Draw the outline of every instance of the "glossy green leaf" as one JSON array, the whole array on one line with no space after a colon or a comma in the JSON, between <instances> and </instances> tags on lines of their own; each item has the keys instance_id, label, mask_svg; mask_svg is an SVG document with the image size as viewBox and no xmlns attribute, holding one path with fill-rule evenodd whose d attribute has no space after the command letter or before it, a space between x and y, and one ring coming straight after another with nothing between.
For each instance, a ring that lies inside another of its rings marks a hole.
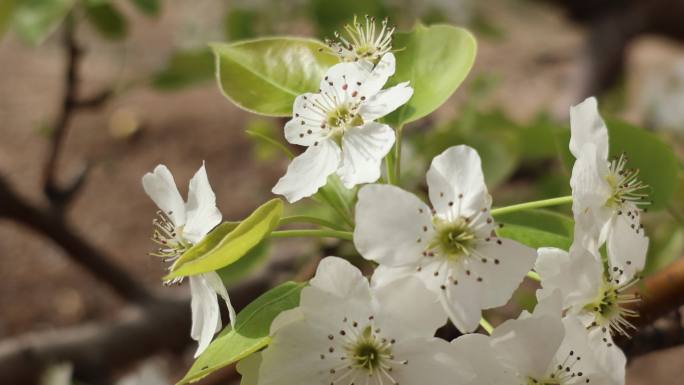
<instances>
[{"instance_id":1,"label":"glossy green leaf","mask_svg":"<svg viewBox=\"0 0 684 385\"><path fill-rule=\"evenodd\" d=\"M216 270L234 263L242 257L265 238L277 226L283 210L283 202L279 199L274 199L259 207L247 218L231 230L232 223L223 224L219 226L202 240L192 247L175 262L171 271L163 280L168 280L176 277L193 275Z\"/></svg>"},{"instance_id":2,"label":"glossy green leaf","mask_svg":"<svg viewBox=\"0 0 684 385\"><path fill-rule=\"evenodd\" d=\"M386 119L392 124L401 124L414 121L429 114L439 107L452 95L468 74L474 63L476 52L476 42L471 33L464 29L448 25L438 25L426 26L418 24L411 32L399 32L394 34L393 47L396 51L396 71L388 85L409 81L415 92L408 103L398 109Z\"/></svg>"},{"instance_id":3,"label":"glossy green leaf","mask_svg":"<svg viewBox=\"0 0 684 385\"><path fill-rule=\"evenodd\" d=\"M17 4L13 18L15 30L19 37L31 44L39 44L43 42L45 38L55 31L75 4L75 0L22 0Z\"/></svg>"},{"instance_id":4,"label":"glossy green leaf","mask_svg":"<svg viewBox=\"0 0 684 385\"><path fill-rule=\"evenodd\" d=\"M127 34L128 26L127 22L123 14L112 4L108 1L102 1L90 0L83 2L86 15L86 18L95 29L104 37L108 39L115 40L124 38Z\"/></svg>"},{"instance_id":5,"label":"glossy green leaf","mask_svg":"<svg viewBox=\"0 0 684 385\"><path fill-rule=\"evenodd\" d=\"M548 247L556 247L564 250L568 250L572 242L572 239L566 236L546 231L531 227L511 224L507 224L502 228L496 230L498 236L514 240L533 248Z\"/></svg>"},{"instance_id":6,"label":"glossy green leaf","mask_svg":"<svg viewBox=\"0 0 684 385\"><path fill-rule=\"evenodd\" d=\"M299 296L305 284L301 283L287 282L267 292L239 312L233 329L230 325L223 330L197 359L182 380L177 383L180 385L195 382L215 371L242 359L266 346L270 343L269 333L271 324L274 318L283 311L299 306Z\"/></svg>"},{"instance_id":7,"label":"glossy green leaf","mask_svg":"<svg viewBox=\"0 0 684 385\"><path fill-rule=\"evenodd\" d=\"M170 57L164 69L154 75L152 85L159 90L170 91L198 84L211 80L214 75L214 59L210 49L205 48L191 50L179 51L174 52Z\"/></svg>"},{"instance_id":8,"label":"glossy green leaf","mask_svg":"<svg viewBox=\"0 0 684 385\"><path fill-rule=\"evenodd\" d=\"M620 120L609 118L604 118L609 132L609 147L611 156L617 156L624 152L628 157L627 167L640 169L640 179L650 187L649 199L654 203L648 207L649 210L662 210L669 205L677 186L677 176L679 169L678 161L670 146L654 133ZM557 131L557 140L560 158L570 171L574 162L574 158L568 148L570 133L567 129Z\"/></svg>"},{"instance_id":9,"label":"glossy green leaf","mask_svg":"<svg viewBox=\"0 0 684 385\"><path fill-rule=\"evenodd\" d=\"M161 7L160 0L130 0L140 11L150 16L155 16L159 14Z\"/></svg>"},{"instance_id":10,"label":"glossy green leaf","mask_svg":"<svg viewBox=\"0 0 684 385\"><path fill-rule=\"evenodd\" d=\"M327 47L317 40L289 37L275 37L244 41L230 44L211 44L215 57L217 81L222 92L226 98L239 107L254 113L270 116L290 116L295 97L306 92L317 92L319 83L326 70L337 62L336 57L320 50Z\"/></svg>"},{"instance_id":11,"label":"glossy green leaf","mask_svg":"<svg viewBox=\"0 0 684 385\"><path fill-rule=\"evenodd\" d=\"M571 217L550 210L537 209L533 210L525 210L496 216L495 218L499 223L504 224L502 228L497 229L497 234L502 237L512 239L534 248L545 247L555 247L568 250L573 238L573 231L574 223Z\"/></svg>"},{"instance_id":12,"label":"glossy green leaf","mask_svg":"<svg viewBox=\"0 0 684 385\"><path fill-rule=\"evenodd\" d=\"M253 248L242 257L235 262L217 271L225 286L232 286L256 271L259 267L263 266L268 259L268 253L270 249L268 240L264 240Z\"/></svg>"},{"instance_id":13,"label":"glossy green leaf","mask_svg":"<svg viewBox=\"0 0 684 385\"><path fill-rule=\"evenodd\" d=\"M4 0L0 2L0 39L4 35L12 19L18 0Z\"/></svg>"}]
</instances>

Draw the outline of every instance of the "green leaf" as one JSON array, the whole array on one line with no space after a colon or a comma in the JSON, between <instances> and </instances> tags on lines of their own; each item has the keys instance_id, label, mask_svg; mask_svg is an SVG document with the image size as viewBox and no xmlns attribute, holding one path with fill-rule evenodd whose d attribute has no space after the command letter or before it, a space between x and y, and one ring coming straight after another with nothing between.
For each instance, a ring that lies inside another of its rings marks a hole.
<instances>
[{"instance_id":1,"label":"green leaf","mask_svg":"<svg viewBox=\"0 0 684 385\"><path fill-rule=\"evenodd\" d=\"M501 228L497 229L497 234L502 237L515 240L533 248L548 247L555 247L568 250L572 242L574 222L570 217L553 211L540 209L535 209L509 213L496 216L496 220L505 225Z\"/></svg>"},{"instance_id":2,"label":"green leaf","mask_svg":"<svg viewBox=\"0 0 684 385\"><path fill-rule=\"evenodd\" d=\"M255 271L267 261L268 254L270 247L268 240L264 240L253 248L237 261L221 269L217 270L217 272L226 286L230 286L238 282L251 274Z\"/></svg>"},{"instance_id":3,"label":"green leaf","mask_svg":"<svg viewBox=\"0 0 684 385\"><path fill-rule=\"evenodd\" d=\"M648 206L649 211L662 210L669 205L677 186L677 176L679 169L678 161L670 146L654 133L614 118L604 118L609 132L609 148L611 157L619 155L624 152L628 157L627 167L640 169L640 180L650 186L649 198L654 203ZM575 160L568 148L570 133L568 129L557 132L557 140L560 158L569 170L571 170Z\"/></svg>"},{"instance_id":4,"label":"green leaf","mask_svg":"<svg viewBox=\"0 0 684 385\"><path fill-rule=\"evenodd\" d=\"M172 53L164 69L154 75L152 84L156 89L167 91L194 85L212 79L214 72L214 59L211 51L207 48L179 51Z\"/></svg>"},{"instance_id":5,"label":"green leaf","mask_svg":"<svg viewBox=\"0 0 684 385\"><path fill-rule=\"evenodd\" d=\"M678 162L670 146L655 134L622 121L610 118L605 120L608 126L610 138L610 153L614 156L625 151L629 159L628 167L640 169L640 179L651 187L650 198L654 203L648 206L649 210L659 210L668 207L677 186L677 176L679 169Z\"/></svg>"},{"instance_id":6,"label":"green leaf","mask_svg":"<svg viewBox=\"0 0 684 385\"><path fill-rule=\"evenodd\" d=\"M49 1L41 0L22 0L17 4L13 18L15 30L21 39L29 43L37 45L41 43L53 32L54 32L75 4L75 0L53 0Z\"/></svg>"},{"instance_id":7,"label":"green leaf","mask_svg":"<svg viewBox=\"0 0 684 385\"><path fill-rule=\"evenodd\" d=\"M127 33L128 27L126 19L120 11L108 1L89 0L83 2L86 18L97 31L105 38L113 40L118 40L124 38Z\"/></svg>"},{"instance_id":8,"label":"green leaf","mask_svg":"<svg viewBox=\"0 0 684 385\"><path fill-rule=\"evenodd\" d=\"M414 121L431 113L445 102L454 92L463 81L469 72L474 62L476 53L476 42L471 33L464 29L448 25L433 25L427 27L419 24L410 32L403 32L395 33L393 41L393 47L396 51L396 72L390 80L388 86L409 80L415 92L409 102L387 117L387 121L393 124L403 124Z\"/></svg>"},{"instance_id":9,"label":"green leaf","mask_svg":"<svg viewBox=\"0 0 684 385\"><path fill-rule=\"evenodd\" d=\"M247 218L231 229L234 223L225 223L219 226L202 240L192 247L175 262L170 273L163 280L168 280L176 277L193 275L216 270L234 263L264 239L277 226L283 210L283 202L276 198L264 204L258 208Z\"/></svg>"},{"instance_id":10,"label":"green leaf","mask_svg":"<svg viewBox=\"0 0 684 385\"><path fill-rule=\"evenodd\" d=\"M290 116L295 97L306 92L317 92L321 78L329 67L337 63L336 57L320 50L327 49L325 45L316 40L290 37L272 37L245 41L229 44L211 44L215 56L217 81L222 92L227 99L239 107L254 113L270 116Z\"/></svg>"},{"instance_id":11,"label":"green leaf","mask_svg":"<svg viewBox=\"0 0 684 385\"><path fill-rule=\"evenodd\" d=\"M10 23L16 7L18 0L4 0L0 2L0 38L2 38Z\"/></svg>"},{"instance_id":12,"label":"green leaf","mask_svg":"<svg viewBox=\"0 0 684 385\"><path fill-rule=\"evenodd\" d=\"M156 16L159 14L161 7L160 0L130 0L139 10L149 16Z\"/></svg>"},{"instance_id":13,"label":"green leaf","mask_svg":"<svg viewBox=\"0 0 684 385\"><path fill-rule=\"evenodd\" d=\"M241 311L237 316L234 328L226 327L197 359L183 379L178 382L179 385L197 381L215 371L242 359L264 347L270 343L269 333L271 324L274 318L283 311L299 306L299 296L305 284L301 283L287 282L265 293Z\"/></svg>"},{"instance_id":14,"label":"green leaf","mask_svg":"<svg viewBox=\"0 0 684 385\"><path fill-rule=\"evenodd\" d=\"M498 236L514 240L526 245L535 249L542 247L555 247L568 251L573 239L566 236L530 227L510 224L496 230Z\"/></svg>"}]
</instances>

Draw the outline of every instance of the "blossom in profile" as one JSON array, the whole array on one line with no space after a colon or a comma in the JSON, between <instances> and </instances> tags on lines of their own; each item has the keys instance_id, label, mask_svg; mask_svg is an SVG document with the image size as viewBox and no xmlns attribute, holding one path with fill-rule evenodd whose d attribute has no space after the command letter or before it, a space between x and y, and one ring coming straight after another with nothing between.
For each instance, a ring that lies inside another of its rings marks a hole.
<instances>
[{"instance_id":1,"label":"blossom in profile","mask_svg":"<svg viewBox=\"0 0 684 385\"><path fill-rule=\"evenodd\" d=\"M346 37L335 31L335 39L326 39L326 43L334 54L338 56L342 62L348 62L367 61L373 64L377 63L384 55L392 50L392 38L395 28L388 25L388 21L385 17L378 28L375 17L365 15L365 23L361 21L355 16L353 22L344 26Z\"/></svg>"},{"instance_id":2,"label":"blossom in profile","mask_svg":"<svg viewBox=\"0 0 684 385\"><path fill-rule=\"evenodd\" d=\"M571 129L570 150L576 159L572 172L571 183L573 202L573 211L576 223L575 237L586 247L599 249L603 244L607 244L607 254L613 266L621 266L626 271L636 269L630 256L648 247L648 240L640 223L641 207L648 204L648 187L639 178L639 170L627 167L628 159L625 153L609 161L609 145L608 130L599 113L596 99L592 97L571 108Z\"/></svg>"},{"instance_id":3,"label":"blossom in profile","mask_svg":"<svg viewBox=\"0 0 684 385\"><path fill-rule=\"evenodd\" d=\"M308 147L302 154L293 159L285 174L272 189L273 193L285 196L290 203L312 195L325 185L329 176L336 172L347 189L359 184L375 182L380 176L381 161L393 146L395 139L394 130L389 126L374 121L393 111L408 101L414 90L405 82L386 89L381 89L395 70L395 59L393 54L387 52L375 66L367 62L339 63L330 68L321 82L319 92L300 95L295 99L292 119L286 123L284 130L287 142Z\"/></svg>"},{"instance_id":4,"label":"blossom in profile","mask_svg":"<svg viewBox=\"0 0 684 385\"><path fill-rule=\"evenodd\" d=\"M384 384L415 384L452 385L459 382L463 375L457 365L453 365L449 356L450 346L448 342L434 337L435 330L446 322L446 317L441 315L439 304L419 280L411 277L385 285L370 284L357 268L341 258L329 257L322 260L309 286L303 289L299 307L284 312L277 316L271 327L272 342L261 354L261 360L257 381L253 374L245 377L257 385ZM258 364L258 357L242 365L243 372Z\"/></svg>"},{"instance_id":5,"label":"blossom in profile","mask_svg":"<svg viewBox=\"0 0 684 385\"><path fill-rule=\"evenodd\" d=\"M533 314L525 312L517 319L507 321L495 328L490 336L479 334L468 334L460 337L453 341L453 355L469 368L475 375L467 384L528 385L545 385L616 384L607 376L606 369L598 365L589 341L589 337L581 322L574 316L561 317L558 294L555 299L538 304Z\"/></svg>"},{"instance_id":6,"label":"blossom in profile","mask_svg":"<svg viewBox=\"0 0 684 385\"><path fill-rule=\"evenodd\" d=\"M153 221L155 227L152 239L160 247L151 254L171 263L169 270L173 270L173 265L185 251L203 239L222 219L222 215L216 206L215 195L210 185L204 164L190 180L187 202L184 202L177 188L173 176L165 165L158 165L153 172L146 174L142 179L143 188L158 207L158 218ZM226 289L216 271L187 277L190 283L192 320L191 337L199 343L195 357L202 353L210 343L214 334L220 330L222 324L217 296L223 298L228 308L231 324L235 318L235 312L232 306ZM178 278L166 283L179 283L183 278Z\"/></svg>"},{"instance_id":7,"label":"blossom in profile","mask_svg":"<svg viewBox=\"0 0 684 385\"><path fill-rule=\"evenodd\" d=\"M495 232L496 225L490 213L491 199L485 184L478 153L471 147L460 145L448 149L433 159L426 177L432 209L414 195L392 185L366 185L359 191L356 212L356 227L354 231L354 244L363 257L378 263L377 279L391 281L408 275L418 277L438 297L451 321L463 332L471 332L476 328L481 317L481 310L501 306L507 302L535 261L537 251L515 241L498 237Z\"/></svg>"}]
</instances>

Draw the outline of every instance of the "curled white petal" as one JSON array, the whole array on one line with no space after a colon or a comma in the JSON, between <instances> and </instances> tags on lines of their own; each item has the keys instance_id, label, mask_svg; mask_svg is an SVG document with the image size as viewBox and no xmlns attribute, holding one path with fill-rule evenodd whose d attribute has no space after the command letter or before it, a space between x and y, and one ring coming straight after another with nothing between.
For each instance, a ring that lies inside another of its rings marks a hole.
<instances>
[{"instance_id":1,"label":"curled white petal","mask_svg":"<svg viewBox=\"0 0 684 385\"><path fill-rule=\"evenodd\" d=\"M145 174L142 179L143 188L147 194L164 213L169 216L176 226L181 226L185 224L186 219L185 204L178 190L172 175L165 165L157 165L153 172Z\"/></svg>"},{"instance_id":2,"label":"curled white petal","mask_svg":"<svg viewBox=\"0 0 684 385\"><path fill-rule=\"evenodd\" d=\"M186 206L186 223L183 229L183 236L192 243L196 243L199 241L217 225L221 222L222 215L216 205L216 197L210 185L204 163L189 182L188 200Z\"/></svg>"},{"instance_id":3,"label":"curled white petal","mask_svg":"<svg viewBox=\"0 0 684 385\"><path fill-rule=\"evenodd\" d=\"M397 85L380 91L361 105L359 112L365 121L371 121L383 117L392 112L409 100L413 94L413 89L409 86L409 82L404 82Z\"/></svg>"},{"instance_id":4,"label":"curled white petal","mask_svg":"<svg viewBox=\"0 0 684 385\"><path fill-rule=\"evenodd\" d=\"M272 189L273 193L285 196L291 204L305 197L311 196L318 191L318 189L326 184L328 176L336 171L340 163L340 148L335 142L329 139L325 139L310 147L303 153L295 158L289 166L286 173Z\"/></svg>"},{"instance_id":5,"label":"curled white petal","mask_svg":"<svg viewBox=\"0 0 684 385\"><path fill-rule=\"evenodd\" d=\"M357 127L351 127L346 130L342 139L342 161L340 167L337 172L346 188L351 188L358 184L374 182L378 180L381 174L380 168L382 160L392 147L395 140L395 135L393 130L389 126L379 123L371 122Z\"/></svg>"},{"instance_id":6,"label":"curled white petal","mask_svg":"<svg viewBox=\"0 0 684 385\"><path fill-rule=\"evenodd\" d=\"M571 132L571 137L569 147L573 155L578 158L584 145L590 143L596 146L596 151L599 158L605 161L608 159L608 153L609 145L607 128L598 111L597 101L595 97L590 97L581 103L570 108Z\"/></svg>"}]
</instances>

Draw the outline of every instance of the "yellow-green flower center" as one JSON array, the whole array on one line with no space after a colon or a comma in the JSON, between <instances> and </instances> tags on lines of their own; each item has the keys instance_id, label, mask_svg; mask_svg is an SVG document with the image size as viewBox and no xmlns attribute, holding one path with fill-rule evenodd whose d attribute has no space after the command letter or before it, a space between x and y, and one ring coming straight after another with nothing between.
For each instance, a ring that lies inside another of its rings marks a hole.
<instances>
[{"instance_id":1,"label":"yellow-green flower center","mask_svg":"<svg viewBox=\"0 0 684 385\"><path fill-rule=\"evenodd\" d=\"M434 237L428 246L432 250L437 250L445 257L452 260L458 260L463 257L469 255L475 239L475 234L471 231L465 218L461 217L454 221L446 221L439 219L435 219L435 228L436 232Z\"/></svg>"}]
</instances>

